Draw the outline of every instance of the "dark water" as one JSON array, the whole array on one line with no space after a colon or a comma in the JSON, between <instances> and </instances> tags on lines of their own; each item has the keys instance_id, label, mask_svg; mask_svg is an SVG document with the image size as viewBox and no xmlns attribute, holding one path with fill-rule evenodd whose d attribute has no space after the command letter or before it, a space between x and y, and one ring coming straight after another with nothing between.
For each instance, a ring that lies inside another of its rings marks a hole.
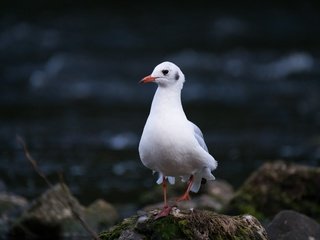
<instances>
[{"instance_id":1,"label":"dark water","mask_svg":"<svg viewBox=\"0 0 320 240\"><path fill-rule=\"evenodd\" d=\"M189 119L201 127L210 151L220 164L214 176L230 181L235 186L239 186L252 171L267 160L283 159L315 166L320 165L320 32L317 23L320 19L315 8L306 4L288 9L276 6L232 9L225 6L216 9L187 7L181 10L176 6L168 10L163 6L151 12L133 5L134 12L127 8L123 11L118 6L84 9L69 8L64 11L51 11L23 14L19 11L10 11L0 17L0 70L1 76L0 101L0 178L7 190L33 199L48 186L33 171L16 139L17 134L22 136L28 145L30 152L43 170L52 181L58 181L57 173L62 171L74 194L86 205L97 198L103 198L117 205L124 216L135 209L138 197L154 185L154 175L140 163L137 147L156 86L138 84L139 80L150 73L157 64L165 60L172 61L179 65L186 76L183 98L184 108Z\"/></svg>"}]
</instances>

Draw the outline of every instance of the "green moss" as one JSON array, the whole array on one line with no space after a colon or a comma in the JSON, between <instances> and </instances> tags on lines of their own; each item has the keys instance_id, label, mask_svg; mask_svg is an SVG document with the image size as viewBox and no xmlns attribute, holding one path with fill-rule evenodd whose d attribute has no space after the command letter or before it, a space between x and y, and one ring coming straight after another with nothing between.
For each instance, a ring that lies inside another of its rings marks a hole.
<instances>
[{"instance_id":1,"label":"green moss","mask_svg":"<svg viewBox=\"0 0 320 240\"><path fill-rule=\"evenodd\" d=\"M102 240L111 240L119 238L120 234L121 236L122 231L129 229L133 229L135 225L137 218L137 216L133 216L135 217L128 218L124 220L120 223L117 225L116 225L109 230L102 232L99 234L99 238Z\"/></svg>"},{"instance_id":2,"label":"green moss","mask_svg":"<svg viewBox=\"0 0 320 240\"><path fill-rule=\"evenodd\" d=\"M226 213L231 214L240 214L238 213L245 214L249 214L254 216L259 219L265 219L266 217L263 213L263 211L260 211L259 206L261 205L253 204L254 203L259 200L254 198L258 195L252 194L252 192L245 188L244 188L239 191L234 199L232 199L229 205L227 210L223 211ZM262 201L261 198L260 201Z\"/></svg>"},{"instance_id":3,"label":"green moss","mask_svg":"<svg viewBox=\"0 0 320 240\"><path fill-rule=\"evenodd\" d=\"M267 217L264 214L256 209L255 206L248 204L244 204L240 206L240 211L247 214L254 216L259 219L264 219Z\"/></svg>"},{"instance_id":4,"label":"green moss","mask_svg":"<svg viewBox=\"0 0 320 240\"><path fill-rule=\"evenodd\" d=\"M154 235L159 237L159 238L164 240L168 240L176 238L180 238L184 237L184 235L180 228L179 224L177 224L177 223L172 216L168 216L168 217L160 219L157 221L151 221L151 228L154 229Z\"/></svg>"},{"instance_id":5,"label":"green moss","mask_svg":"<svg viewBox=\"0 0 320 240\"><path fill-rule=\"evenodd\" d=\"M183 232L187 239L192 239L193 233L190 228L187 220L186 219L178 221L178 225L181 231Z\"/></svg>"},{"instance_id":6,"label":"green moss","mask_svg":"<svg viewBox=\"0 0 320 240\"><path fill-rule=\"evenodd\" d=\"M265 231L259 222L253 216L238 216L232 217L215 213L210 211L201 210L201 211L180 211L176 209L173 213L166 217L158 219L154 218L156 212L149 212L146 221L137 221L137 217L134 217L119 224L110 230L99 235L102 240L117 239L123 231L128 230L132 231L138 234L143 238L148 239L157 239L161 240L178 239L191 239L195 240L199 239L213 239L218 240L231 239L229 240L238 239L256 239L263 240L267 239Z\"/></svg>"},{"instance_id":7,"label":"green moss","mask_svg":"<svg viewBox=\"0 0 320 240\"><path fill-rule=\"evenodd\" d=\"M246 225L246 227L244 226L239 226L236 231L235 234L235 235L234 239L237 240L246 240L246 237L244 237L249 235L248 233L250 232L251 237L252 236L251 231ZM251 238L251 240L253 240L256 238ZM257 238L260 239L262 238Z\"/></svg>"},{"instance_id":8,"label":"green moss","mask_svg":"<svg viewBox=\"0 0 320 240\"><path fill-rule=\"evenodd\" d=\"M287 164L283 162L277 162L273 163L267 163L251 175L238 191L235 196L231 201L227 209L222 212L229 214L243 214L247 213L257 217L260 221L265 221L273 217L275 214L284 209L291 209L305 214L319 221L320 223L320 205L317 203L320 198L320 190L319 186L320 176L320 168L314 168L292 164Z\"/></svg>"}]
</instances>

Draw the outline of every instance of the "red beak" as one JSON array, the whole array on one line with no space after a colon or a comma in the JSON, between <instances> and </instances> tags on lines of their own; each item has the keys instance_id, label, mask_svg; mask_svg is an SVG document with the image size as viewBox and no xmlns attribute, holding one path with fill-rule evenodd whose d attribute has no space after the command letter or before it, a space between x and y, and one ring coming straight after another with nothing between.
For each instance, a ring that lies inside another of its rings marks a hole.
<instances>
[{"instance_id":1,"label":"red beak","mask_svg":"<svg viewBox=\"0 0 320 240\"><path fill-rule=\"evenodd\" d=\"M156 78L157 77L153 77L150 75L143 78L143 79L138 82L141 83L145 83L154 82Z\"/></svg>"}]
</instances>

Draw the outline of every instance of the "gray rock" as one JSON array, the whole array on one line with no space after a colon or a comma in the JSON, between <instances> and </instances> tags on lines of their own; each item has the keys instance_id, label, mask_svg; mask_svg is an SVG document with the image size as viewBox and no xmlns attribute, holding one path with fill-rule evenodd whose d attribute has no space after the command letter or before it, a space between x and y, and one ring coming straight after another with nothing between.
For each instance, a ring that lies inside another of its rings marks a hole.
<instances>
[{"instance_id":1,"label":"gray rock","mask_svg":"<svg viewBox=\"0 0 320 240\"><path fill-rule=\"evenodd\" d=\"M266 228L267 233L270 240L320 240L320 224L314 220L304 215L294 211L290 210L284 210L277 214L270 224Z\"/></svg>"},{"instance_id":2,"label":"gray rock","mask_svg":"<svg viewBox=\"0 0 320 240\"><path fill-rule=\"evenodd\" d=\"M142 240L144 239L143 236L137 233L132 230L124 230L121 234L118 240Z\"/></svg>"},{"instance_id":3,"label":"gray rock","mask_svg":"<svg viewBox=\"0 0 320 240\"><path fill-rule=\"evenodd\" d=\"M0 236L4 236L8 233L10 224L11 222L16 216L19 213L26 207L28 203L26 199L20 196L9 193L3 192L1 192L0 195Z\"/></svg>"},{"instance_id":4,"label":"gray rock","mask_svg":"<svg viewBox=\"0 0 320 240\"><path fill-rule=\"evenodd\" d=\"M109 203L101 199L98 199L90 205L85 209L84 210L84 215L86 222L90 223L93 226L99 226L99 228L107 226L111 226L119 219L118 214L114 207Z\"/></svg>"},{"instance_id":5,"label":"gray rock","mask_svg":"<svg viewBox=\"0 0 320 240\"><path fill-rule=\"evenodd\" d=\"M109 227L114 224L118 217L116 210L109 204L102 200L98 200L87 208L81 205L76 198L72 196L67 186L58 184L48 190L37 199L32 202L28 208L14 224L10 231L10 236L15 239L56 239L71 238L75 239L80 238L88 238L92 236L87 232L82 224L80 218L84 221L89 228L96 232L100 231L103 228Z\"/></svg>"},{"instance_id":6,"label":"gray rock","mask_svg":"<svg viewBox=\"0 0 320 240\"><path fill-rule=\"evenodd\" d=\"M234 195L234 190L232 186L227 182L223 180L217 180L215 181L208 181L205 186L205 192L209 195L220 201L222 205L227 205Z\"/></svg>"},{"instance_id":7,"label":"gray rock","mask_svg":"<svg viewBox=\"0 0 320 240\"><path fill-rule=\"evenodd\" d=\"M28 203L26 199L20 196L4 192L3 192L1 193L0 194L0 216L2 216L12 210L18 208L22 208L26 207L27 203Z\"/></svg>"}]
</instances>

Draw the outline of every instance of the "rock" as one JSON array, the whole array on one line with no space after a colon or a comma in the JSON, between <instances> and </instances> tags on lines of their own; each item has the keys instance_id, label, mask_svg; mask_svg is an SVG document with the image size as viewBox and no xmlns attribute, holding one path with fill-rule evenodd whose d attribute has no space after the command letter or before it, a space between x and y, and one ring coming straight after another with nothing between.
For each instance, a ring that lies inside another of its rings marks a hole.
<instances>
[{"instance_id":1,"label":"rock","mask_svg":"<svg viewBox=\"0 0 320 240\"><path fill-rule=\"evenodd\" d=\"M294 211L290 210L284 210L277 214L270 224L268 225L267 229L268 236L270 240L320 240L320 224L314 220L304 215Z\"/></svg>"},{"instance_id":2,"label":"rock","mask_svg":"<svg viewBox=\"0 0 320 240\"><path fill-rule=\"evenodd\" d=\"M26 199L20 196L9 193L3 192L1 193L0 194L0 236L4 236L8 233L10 224L11 222L16 216L19 213L26 207L28 203Z\"/></svg>"},{"instance_id":3,"label":"rock","mask_svg":"<svg viewBox=\"0 0 320 240\"><path fill-rule=\"evenodd\" d=\"M227 205L234 195L234 190L232 186L227 182L223 180L217 180L215 181L210 181L206 183L205 188L206 189L205 192L209 195L216 199L223 205Z\"/></svg>"},{"instance_id":4,"label":"rock","mask_svg":"<svg viewBox=\"0 0 320 240\"><path fill-rule=\"evenodd\" d=\"M219 212L220 212L227 206L234 195L234 190L232 186L227 182L223 180L218 180L214 181L210 181L206 183L205 188L204 194L195 199L196 203L196 204L195 208L200 209L204 209L213 210Z\"/></svg>"},{"instance_id":5,"label":"rock","mask_svg":"<svg viewBox=\"0 0 320 240\"><path fill-rule=\"evenodd\" d=\"M117 239L120 240L129 240L127 239L134 240L142 240L144 239L143 236L137 233L132 230L124 230L121 234L119 238Z\"/></svg>"},{"instance_id":6,"label":"rock","mask_svg":"<svg viewBox=\"0 0 320 240\"><path fill-rule=\"evenodd\" d=\"M203 210L192 211L190 210L181 210L177 208L173 208L170 214L166 217L158 219L154 219L160 210L155 210L146 212L142 215L133 216L124 220L120 223L109 230L99 234L100 240L125 239L197 239L201 240L210 239L268 239L266 232L257 219L250 215L234 216L228 216L215 213L211 211ZM122 236L133 236L126 238Z\"/></svg>"},{"instance_id":7,"label":"rock","mask_svg":"<svg viewBox=\"0 0 320 240\"><path fill-rule=\"evenodd\" d=\"M87 222L94 226L98 226L98 230L99 228L101 231L101 227L108 226L112 226L118 219L118 214L114 207L109 203L101 199L98 199L90 205L85 209L84 210L84 215Z\"/></svg>"},{"instance_id":8,"label":"rock","mask_svg":"<svg viewBox=\"0 0 320 240\"><path fill-rule=\"evenodd\" d=\"M273 163L266 163L253 173L239 189L225 211L226 214L242 214L247 213L256 217L260 220L268 221L275 215L283 209L294 210L320 221L320 206L319 202L320 196L320 168L310 167L278 161Z\"/></svg>"},{"instance_id":9,"label":"rock","mask_svg":"<svg viewBox=\"0 0 320 240\"><path fill-rule=\"evenodd\" d=\"M2 216L13 210L17 208L22 208L26 207L27 203L28 203L26 199L20 196L4 192L3 192L1 193L0 194L0 216Z\"/></svg>"},{"instance_id":10,"label":"rock","mask_svg":"<svg viewBox=\"0 0 320 240\"><path fill-rule=\"evenodd\" d=\"M98 200L87 208L83 207L71 194L66 185L57 184L48 190L37 199L33 201L26 211L22 215L14 224L10 231L9 236L13 239L59 239L68 237L81 238L89 238L91 236L80 223L79 217L85 221L85 222L92 230L97 232L113 225L118 218L116 210L109 204L102 200Z\"/></svg>"}]
</instances>

